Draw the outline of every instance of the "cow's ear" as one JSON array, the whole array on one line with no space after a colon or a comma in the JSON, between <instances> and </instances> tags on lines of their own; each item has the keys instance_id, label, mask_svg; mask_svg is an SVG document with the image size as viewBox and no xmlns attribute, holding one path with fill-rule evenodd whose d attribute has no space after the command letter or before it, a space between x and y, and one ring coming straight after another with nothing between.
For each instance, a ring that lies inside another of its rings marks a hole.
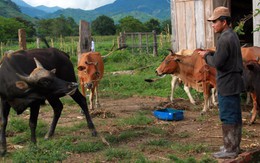
<instances>
[{"instance_id":1,"label":"cow's ear","mask_svg":"<svg viewBox=\"0 0 260 163\"><path fill-rule=\"evenodd\" d=\"M80 71L82 71L86 68L83 66L79 66L76 68Z\"/></svg>"},{"instance_id":2,"label":"cow's ear","mask_svg":"<svg viewBox=\"0 0 260 163\"><path fill-rule=\"evenodd\" d=\"M28 89L28 84L26 82L22 81L18 81L14 84L16 84L16 87L22 90L24 90Z\"/></svg>"},{"instance_id":3,"label":"cow's ear","mask_svg":"<svg viewBox=\"0 0 260 163\"><path fill-rule=\"evenodd\" d=\"M51 72L55 74L56 73L56 69L52 69Z\"/></svg>"}]
</instances>

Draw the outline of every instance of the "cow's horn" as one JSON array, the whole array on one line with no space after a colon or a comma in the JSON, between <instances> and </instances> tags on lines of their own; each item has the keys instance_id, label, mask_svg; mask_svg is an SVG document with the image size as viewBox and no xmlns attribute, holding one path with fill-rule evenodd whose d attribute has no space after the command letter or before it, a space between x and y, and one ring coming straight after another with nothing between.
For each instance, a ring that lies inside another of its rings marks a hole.
<instances>
[{"instance_id":1,"label":"cow's horn","mask_svg":"<svg viewBox=\"0 0 260 163\"><path fill-rule=\"evenodd\" d=\"M38 68L43 68L42 64L34 57L34 60L36 64L37 69Z\"/></svg>"},{"instance_id":2,"label":"cow's horn","mask_svg":"<svg viewBox=\"0 0 260 163\"><path fill-rule=\"evenodd\" d=\"M32 81L31 77L29 76L24 76L18 73L16 73L19 78L24 81L28 83L31 83Z\"/></svg>"}]
</instances>

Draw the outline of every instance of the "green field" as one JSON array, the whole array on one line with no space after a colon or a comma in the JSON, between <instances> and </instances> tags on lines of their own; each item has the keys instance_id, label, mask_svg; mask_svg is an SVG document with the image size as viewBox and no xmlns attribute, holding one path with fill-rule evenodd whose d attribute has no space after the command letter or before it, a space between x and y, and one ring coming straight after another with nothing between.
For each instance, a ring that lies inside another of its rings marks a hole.
<instances>
[{"instance_id":1,"label":"green field","mask_svg":"<svg viewBox=\"0 0 260 163\"><path fill-rule=\"evenodd\" d=\"M56 133L62 133L65 135L56 135L53 140L43 140L44 135L47 131L49 124L40 119L37 128L38 145L34 146L29 143L30 131L27 120L23 117L17 117L12 110L9 121L7 132L12 135L7 139L8 143L15 144L16 149L6 155L8 156L2 158L2 162L59 162L67 159L70 153L100 153L105 157L107 161L120 160L124 160L121 162L132 162L129 160L137 160L134 162L148 162L150 161L141 154L135 153L124 148L115 146L123 142L128 141L140 135L144 135L149 134L154 135L165 136L165 131L157 126L150 126L143 130L126 130L115 136L111 135L105 135L105 139L111 144L114 144L114 147L109 148L105 145L97 138L91 138L87 140L83 137L73 136L72 132L82 130L88 133L85 121L81 122L69 127L57 127ZM158 37L159 42L158 47L158 56L154 56L152 53L146 53L145 50L127 48L122 50L116 51L108 57L104 59L105 67L105 73L103 78L100 83L99 92L101 98L117 99L135 96L150 96L169 97L170 93L170 86L171 76L169 75L153 83L147 83L143 79L156 78L155 70L163 59L168 53L167 49L170 48L170 43L166 36L162 38ZM76 66L77 60L77 37L74 37L62 38L48 39L51 45L66 52L70 55L71 60L75 66L75 72L77 72ZM134 118L123 118L115 119L114 123L120 127L129 126L141 126L150 124L153 120L147 116L151 112L137 112ZM208 150L203 146L177 146L169 143L167 139L161 138L162 139L151 140L144 145L150 147L147 149L159 148L178 151L182 148L186 148L187 152L190 152L190 148L198 150ZM100 36L94 38L96 43L95 49L103 55L107 54L110 50L117 38L116 36ZM16 42L9 42L5 45L1 44L1 51L3 52L10 49L15 50L19 48ZM174 155L169 155L169 160L183 162L194 162L195 158L189 157L183 161ZM188 98L180 86L176 89L175 97ZM63 98L62 100L67 107L74 105L71 99ZM131 74L113 75L116 71L131 71ZM52 109L48 105L43 108L45 112L52 114ZM36 48L36 43L32 42L27 44L28 49ZM202 94L192 91L192 94L200 98ZM106 120L102 120L98 125L106 124ZM23 114L27 118L29 111ZM190 137L187 133L182 137ZM74 145L76 139L78 143ZM208 158L204 158L206 163ZM20 149L19 146L25 146ZM164 144L170 144L167 146Z\"/></svg>"}]
</instances>

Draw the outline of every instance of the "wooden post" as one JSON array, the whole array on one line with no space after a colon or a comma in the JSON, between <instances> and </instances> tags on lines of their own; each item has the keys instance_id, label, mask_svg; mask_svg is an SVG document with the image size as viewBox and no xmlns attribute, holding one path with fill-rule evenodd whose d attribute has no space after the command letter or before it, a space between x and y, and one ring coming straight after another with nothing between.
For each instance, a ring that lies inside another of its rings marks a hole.
<instances>
[{"instance_id":1,"label":"wooden post","mask_svg":"<svg viewBox=\"0 0 260 163\"><path fill-rule=\"evenodd\" d=\"M126 44L125 38L126 36L124 31L122 34L121 32L121 37L122 35L121 40L121 47L125 46Z\"/></svg>"},{"instance_id":2,"label":"wooden post","mask_svg":"<svg viewBox=\"0 0 260 163\"><path fill-rule=\"evenodd\" d=\"M39 48L40 46L40 38L37 37L36 40L36 47Z\"/></svg>"},{"instance_id":3,"label":"wooden post","mask_svg":"<svg viewBox=\"0 0 260 163\"><path fill-rule=\"evenodd\" d=\"M142 50L142 33L140 32L138 33L139 43L139 51L141 54Z\"/></svg>"},{"instance_id":4,"label":"wooden post","mask_svg":"<svg viewBox=\"0 0 260 163\"><path fill-rule=\"evenodd\" d=\"M1 53L0 53L2 57L3 53L3 43L1 42L0 49Z\"/></svg>"},{"instance_id":5,"label":"wooden post","mask_svg":"<svg viewBox=\"0 0 260 163\"><path fill-rule=\"evenodd\" d=\"M25 50L27 49L26 44L26 33L24 29L19 29L18 31L19 45L20 49Z\"/></svg>"},{"instance_id":6,"label":"wooden post","mask_svg":"<svg viewBox=\"0 0 260 163\"><path fill-rule=\"evenodd\" d=\"M149 45L148 38L148 34L146 34L146 49L148 55L149 53Z\"/></svg>"},{"instance_id":7,"label":"wooden post","mask_svg":"<svg viewBox=\"0 0 260 163\"><path fill-rule=\"evenodd\" d=\"M54 42L52 37L51 40L51 47L54 47Z\"/></svg>"},{"instance_id":8,"label":"wooden post","mask_svg":"<svg viewBox=\"0 0 260 163\"><path fill-rule=\"evenodd\" d=\"M134 33L131 34L132 46L132 54L134 54L134 45L135 47L134 41L135 37Z\"/></svg>"},{"instance_id":9,"label":"wooden post","mask_svg":"<svg viewBox=\"0 0 260 163\"><path fill-rule=\"evenodd\" d=\"M82 20L80 21L79 30L79 37L78 54L78 62L80 58L82 53L85 52L89 52L91 49L91 37L90 26L88 22Z\"/></svg>"},{"instance_id":10,"label":"wooden post","mask_svg":"<svg viewBox=\"0 0 260 163\"><path fill-rule=\"evenodd\" d=\"M121 31L120 34L118 41L118 48L121 48L123 45L123 35Z\"/></svg>"},{"instance_id":11,"label":"wooden post","mask_svg":"<svg viewBox=\"0 0 260 163\"><path fill-rule=\"evenodd\" d=\"M154 39L153 44L153 54L154 56L158 56L157 43L156 32L154 29L152 32L153 34L153 39L154 37L153 41Z\"/></svg>"}]
</instances>

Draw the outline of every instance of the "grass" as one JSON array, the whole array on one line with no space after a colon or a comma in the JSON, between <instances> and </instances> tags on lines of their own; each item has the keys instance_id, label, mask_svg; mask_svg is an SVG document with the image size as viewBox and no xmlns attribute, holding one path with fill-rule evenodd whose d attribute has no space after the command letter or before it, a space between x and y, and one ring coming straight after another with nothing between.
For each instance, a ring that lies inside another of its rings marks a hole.
<instances>
[{"instance_id":1,"label":"grass","mask_svg":"<svg viewBox=\"0 0 260 163\"><path fill-rule=\"evenodd\" d=\"M136 126L141 125L147 125L151 123L152 121L153 123L153 119L144 115L139 115L135 116L123 119L120 119L118 123L119 126L127 126L132 125Z\"/></svg>"},{"instance_id":2,"label":"grass","mask_svg":"<svg viewBox=\"0 0 260 163\"><path fill-rule=\"evenodd\" d=\"M133 155L132 152L126 149L110 148L105 152L105 156L106 155L108 161L121 161L126 159L130 159L132 156Z\"/></svg>"},{"instance_id":3,"label":"grass","mask_svg":"<svg viewBox=\"0 0 260 163\"><path fill-rule=\"evenodd\" d=\"M186 154L186 157L182 159L172 155L164 154L163 157L165 157L171 162L176 160L180 161L192 162L195 160L187 154L191 152L207 152L207 147L201 144L185 145L171 142L166 136L174 133L167 133L166 129L167 125L155 125L150 111L140 111L126 118L117 118L112 124L121 129L120 133L103 133L106 140L110 143L110 147L102 143L99 138L86 137L85 135L77 135L73 136L73 132L81 130L87 130L85 121L68 126L57 126L55 139L44 140L44 136L47 132L49 125L39 120L37 128L37 146L30 143L30 130L28 126L28 118L17 117L12 110L9 121L7 131L10 136L7 142L22 146L23 148L14 150L5 157L8 161L17 162L61 162L67 158L70 153L89 153L100 156L94 161L101 162L100 157L105 158L106 161L117 162L134 162L138 163L155 162L161 162L160 158L157 157L158 161L150 161L150 159L142 154L144 150L151 150L160 149L168 151ZM143 79L156 78L155 70L162 60L168 53L166 49L170 46L158 46L159 55L155 57L151 54L141 53L137 52L133 54L131 49L120 50L115 52L108 57L104 59L105 67L105 73L103 78L100 83L99 91L101 97L118 98L122 98L134 96L153 96L168 97L170 94L170 86L171 76L167 76L153 83L147 83ZM71 38L58 38L54 39L54 46L70 54L70 58L75 66L75 72L77 72L76 67L77 60L76 51L76 46L75 42L77 38L69 37ZM107 54L110 50L116 37L112 36L100 37L96 36L96 49L103 55ZM70 107L76 103L70 98L64 97L60 100L66 105L63 107ZM126 148L125 143L140 139L144 140L132 148ZM179 86L176 90L175 97L186 98L188 97ZM112 72L123 71L133 71L133 74L117 75L113 75ZM184 139L192 136L187 132L181 132L177 136ZM52 108L47 105L40 111L53 113ZM17 46L4 46L2 51L12 49L18 49ZM201 98L201 94L191 91L195 98ZM28 43L28 49L35 48L35 43ZM98 124L107 125L105 120L100 120ZM64 110L62 115L71 113ZM28 117L29 112L25 111L24 115ZM156 137L152 139L145 139L150 136ZM206 157L204 162L208 162ZM205 122L205 119L200 120Z\"/></svg>"}]
</instances>

